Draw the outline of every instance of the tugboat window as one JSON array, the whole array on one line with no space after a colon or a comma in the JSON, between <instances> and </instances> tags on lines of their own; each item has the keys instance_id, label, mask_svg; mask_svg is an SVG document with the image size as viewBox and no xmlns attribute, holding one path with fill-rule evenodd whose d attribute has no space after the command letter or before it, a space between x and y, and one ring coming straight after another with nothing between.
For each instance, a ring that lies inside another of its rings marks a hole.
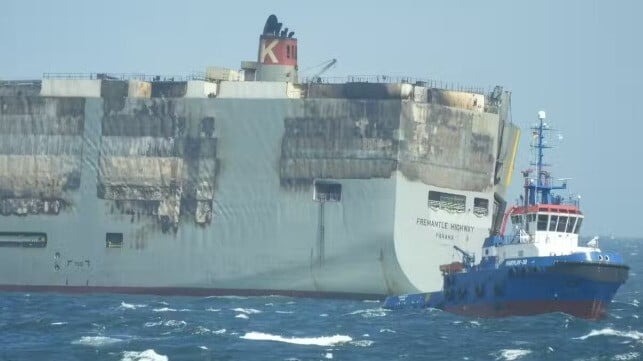
<instances>
[{"instance_id":1,"label":"tugboat window","mask_svg":"<svg viewBox=\"0 0 643 361\"><path fill-rule=\"evenodd\" d=\"M514 215L515 216L511 216L511 220L512 224L517 225L521 224L520 223L520 216Z\"/></svg>"},{"instance_id":2,"label":"tugboat window","mask_svg":"<svg viewBox=\"0 0 643 361\"><path fill-rule=\"evenodd\" d=\"M542 214L538 215L538 219L537 230L541 231L545 231L547 230L548 216L549 215L545 215Z\"/></svg>"},{"instance_id":3,"label":"tugboat window","mask_svg":"<svg viewBox=\"0 0 643 361\"><path fill-rule=\"evenodd\" d=\"M323 181L315 181L314 188L314 201L333 202L341 202L342 187L340 183L331 182Z\"/></svg>"},{"instance_id":4,"label":"tugboat window","mask_svg":"<svg viewBox=\"0 0 643 361\"><path fill-rule=\"evenodd\" d=\"M557 232L565 232L567 225L568 216L560 216L559 219L557 228Z\"/></svg>"},{"instance_id":5,"label":"tugboat window","mask_svg":"<svg viewBox=\"0 0 643 361\"><path fill-rule=\"evenodd\" d=\"M576 223L575 229L574 232L575 234L579 234L581 224L582 224L583 219L579 217Z\"/></svg>"},{"instance_id":6,"label":"tugboat window","mask_svg":"<svg viewBox=\"0 0 643 361\"><path fill-rule=\"evenodd\" d=\"M558 216L556 216L552 215L550 219L549 231L556 231L557 224L558 220Z\"/></svg>"},{"instance_id":7,"label":"tugboat window","mask_svg":"<svg viewBox=\"0 0 643 361\"><path fill-rule=\"evenodd\" d=\"M569 217L569 220L565 232L569 233L573 233L573 231L577 217Z\"/></svg>"}]
</instances>

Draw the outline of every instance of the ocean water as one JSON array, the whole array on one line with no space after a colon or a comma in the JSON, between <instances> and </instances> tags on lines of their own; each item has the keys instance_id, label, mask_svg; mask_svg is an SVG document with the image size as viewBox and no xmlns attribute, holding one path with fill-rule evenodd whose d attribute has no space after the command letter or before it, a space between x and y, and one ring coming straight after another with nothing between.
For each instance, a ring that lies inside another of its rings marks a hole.
<instances>
[{"instance_id":1,"label":"ocean water","mask_svg":"<svg viewBox=\"0 0 643 361\"><path fill-rule=\"evenodd\" d=\"M0 293L0 360L260 360L562 360L643 360L643 317L639 303L643 300L643 260L643 241L617 241L601 241L601 248L616 250L622 253L631 267L629 280L619 291L605 320L588 321L561 314L496 319L466 318L435 310L384 310L376 300L328 300L279 297L177 297L110 295L75 295L28 293Z\"/></svg>"}]
</instances>

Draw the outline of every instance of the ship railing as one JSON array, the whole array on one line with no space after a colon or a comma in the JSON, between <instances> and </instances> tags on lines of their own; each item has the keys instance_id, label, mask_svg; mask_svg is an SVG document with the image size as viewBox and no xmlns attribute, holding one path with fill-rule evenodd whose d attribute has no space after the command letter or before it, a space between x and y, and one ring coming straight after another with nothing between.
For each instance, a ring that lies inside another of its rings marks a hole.
<instances>
[{"instance_id":1,"label":"ship railing","mask_svg":"<svg viewBox=\"0 0 643 361\"><path fill-rule=\"evenodd\" d=\"M137 80L150 82L159 81L181 81L202 80L206 80L204 73L194 72L188 75L154 75L139 73L43 73L43 79L60 79L83 80Z\"/></svg>"},{"instance_id":2,"label":"ship railing","mask_svg":"<svg viewBox=\"0 0 643 361\"><path fill-rule=\"evenodd\" d=\"M306 77L302 78L302 83L338 84L349 83L390 83L395 84L397 83L417 85L432 88L466 92L473 93L486 94L490 92L481 87L467 86L456 83L430 79L406 76L374 75L350 75L341 77Z\"/></svg>"},{"instance_id":3,"label":"ship railing","mask_svg":"<svg viewBox=\"0 0 643 361\"><path fill-rule=\"evenodd\" d=\"M41 84L41 80L1 80L0 78L0 86L14 87L19 86L40 86Z\"/></svg>"}]
</instances>

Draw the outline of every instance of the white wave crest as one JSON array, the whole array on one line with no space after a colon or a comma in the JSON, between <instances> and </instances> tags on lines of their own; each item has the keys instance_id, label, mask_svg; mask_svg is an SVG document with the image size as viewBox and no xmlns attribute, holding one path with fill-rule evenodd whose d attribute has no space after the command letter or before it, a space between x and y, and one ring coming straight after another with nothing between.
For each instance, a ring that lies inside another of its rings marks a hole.
<instances>
[{"instance_id":1,"label":"white wave crest","mask_svg":"<svg viewBox=\"0 0 643 361\"><path fill-rule=\"evenodd\" d=\"M369 347L375 342L371 340L356 340L358 341L353 341L349 343L352 344L352 345L360 347Z\"/></svg>"},{"instance_id":2,"label":"white wave crest","mask_svg":"<svg viewBox=\"0 0 643 361\"><path fill-rule=\"evenodd\" d=\"M511 361L516 360L531 353L532 352L531 350L517 349L503 349L493 354L496 358L494 359L498 360L502 360Z\"/></svg>"},{"instance_id":3,"label":"white wave crest","mask_svg":"<svg viewBox=\"0 0 643 361\"><path fill-rule=\"evenodd\" d=\"M333 359L333 354L330 352L326 352L328 353L325 353L324 357L327 359Z\"/></svg>"},{"instance_id":4,"label":"white wave crest","mask_svg":"<svg viewBox=\"0 0 643 361\"><path fill-rule=\"evenodd\" d=\"M56 326L63 325L67 324L67 322L52 322L50 325Z\"/></svg>"},{"instance_id":5,"label":"white wave crest","mask_svg":"<svg viewBox=\"0 0 643 361\"><path fill-rule=\"evenodd\" d=\"M284 311L279 310L275 311L275 313L282 314L292 314L295 312L291 311Z\"/></svg>"},{"instance_id":6,"label":"white wave crest","mask_svg":"<svg viewBox=\"0 0 643 361\"><path fill-rule=\"evenodd\" d=\"M205 327L201 326L197 326L197 327L194 332L194 334L200 335L205 334L211 333L211 330Z\"/></svg>"},{"instance_id":7,"label":"white wave crest","mask_svg":"<svg viewBox=\"0 0 643 361\"><path fill-rule=\"evenodd\" d=\"M395 333L397 332L391 329L384 328L379 330L380 333Z\"/></svg>"},{"instance_id":8,"label":"white wave crest","mask_svg":"<svg viewBox=\"0 0 643 361\"><path fill-rule=\"evenodd\" d=\"M207 308L206 311L211 312L220 312L221 310L222 309L212 308Z\"/></svg>"},{"instance_id":9,"label":"white wave crest","mask_svg":"<svg viewBox=\"0 0 643 361\"><path fill-rule=\"evenodd\" d=\"M638 331L623 331L615 330L611 328L605 328L601 330L593 330L589 333L585 335L579 337L573 338L575 339L584 340L591 337L600 336L614 336L628 338L639 341L643 341L643 333Z\"/></svg>"},{"instance_id":10,"label":"white wave crest","mask_svg":"<svg viewBox=\"0 0 643 361\"><path fill-rule=\"evenodd\" d=\"M153 349L149 349L141 352L131 351L124 351L121 361L169 361L168 357L164 355L157 354Z\"/></svg>"},{"instance_id":11,"label":"white wave crest","mask_svg":"<svg viewBox=\"0 0 643 361\"><path fill-rule=\"evenodd\" d=\"M216 330L211 333L215 334L223 334L227 331L226 330L225 328L217 330Z\"/></svg>"},{"instance_id":12,"label":"white wave crest","mask_svg":"<svg viewBox=\"0 0 643 361\"><path fill-rule=\"evenodd\" d=\"M116 343L123 341L122 339L115 338L103 336L83 336L79 339L71 342L72 344L77 345L99 347Z\"/></svg>"},{"instance_id":13,"label":"white wave crest","mask_svg":"<svg viewBox=\"0 0 643 361\"><path fill-rule=\"evenodd\" d=\"M172 308L164 307L162 308L155 308L154 307L153 312L176 312L177 310Z\"/></svg>"},{"instance_id":14,"label":"white wave crest","mask_svg":"<svg viewBox=\"0 0 643 361\"><path fill-rule=\"evenodd\" d=\"M615 355L612 359L617 361L621 361L638 360L640 356L640 353L638 352L627 352L629 353Z\"/></svg>"},{"instance_id":15,"label":"white wave crest","mask_svg":"<svg viewBox=\"0 0 643 361\"><path fill-rule=\"evenodd\" d=\"M256 309L248 308L236 308L231 310L239 313L252 314L257 314L263 312L261 311Z\"/></svg>"},{"instance_id":16,"label":"white wave crest","mask_svg":"<svg viewBox=\"0 0 643 361\"><path fill-rule=\"evenodd\" d=\"M294 337L288 338L278 335L274 335L258 332L248 332L239 338L243 338L241 339L264 341L274 341L302 345L331 346L352 341L351 337L344 335L325 336L317 337Z\"/></svg>"},{"instance_id":17,"label":"white wave crest","mask_svg":"<svg viewBox=\"0 0 643 361\"><path fill-rule=\"evenodd\" d=\"M365 318L378 317L382 317L386 316L386 310L382 308L378 308L376 309L367 309L357 310L350 313L348 314L351 315L360 315Z\"/></svg>"},{"instance_id":18,"label":"white wave crest","mask_svg":"<svg viewBox=\"0 0 643 361\"><path fill-rule=\"evenodd\" d=\"M121 302L120 306L117 308L122 309L134 309L147 307L147 305L145 304L132 304L124 302Z\"/></svg>"},{"instance_id":19,"label":"white wave crest","mask_svg":"<svg viewBox=\"0 0 643 361\"><path fill-rule=\"evenodd\" d=\"M205 346L199 346L200 349L204 350L208 350L209 349Z\"/></svg>"},{"instance_id":20,"label":"white wave crest","mask_svg":"<svg viewBox=\"0 0 643 361\"><path fill-rule=\"evenodd\" d=\"M182 320L169 320L163 323L163 325L167 327L183 327L187 325L187 322L186 322Z\"/></svg>"},{"instance_id":21,"label":"white wave crest","mask_svg":"<svg viewBox=\"0 0 643 361\"><path fill-rule=\"evenodd\" d=\"M234 317L236 318L245 319L249 319L249 317L245 314L238 314Z\"/></svg>"},{"instance_id":22,"label":"white wave crest","mask_svg":"<svg viewBox=\"0 0 643 361\"><path fill-rule=\"evenodd\" d=\"M146 322L143 327L154 327L158 326L175 327L185 327L188 323L182 320L168 320L166 321L150 322Z\"/></svg>"}]
</instances>

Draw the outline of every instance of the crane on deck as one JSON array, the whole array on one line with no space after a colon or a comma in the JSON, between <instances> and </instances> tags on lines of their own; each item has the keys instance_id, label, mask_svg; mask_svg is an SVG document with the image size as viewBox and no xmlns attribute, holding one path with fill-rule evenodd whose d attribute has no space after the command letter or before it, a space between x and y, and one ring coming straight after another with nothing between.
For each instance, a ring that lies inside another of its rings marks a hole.
<instances>
[{"instance_id":1,"label":"crane on deck","mask_svg":"<svg viewBox=\"0 0 643 361\"><path fill-rule=\"evenodd\" d=\"M315 66L313 68L321 67L321 69L316 73L310 77L309 78L309 82L315 82L320 83L321 81L321 75L327 71L335 66L337 62L337 59L333 58Z\"/></svg>"}]
</instances>

